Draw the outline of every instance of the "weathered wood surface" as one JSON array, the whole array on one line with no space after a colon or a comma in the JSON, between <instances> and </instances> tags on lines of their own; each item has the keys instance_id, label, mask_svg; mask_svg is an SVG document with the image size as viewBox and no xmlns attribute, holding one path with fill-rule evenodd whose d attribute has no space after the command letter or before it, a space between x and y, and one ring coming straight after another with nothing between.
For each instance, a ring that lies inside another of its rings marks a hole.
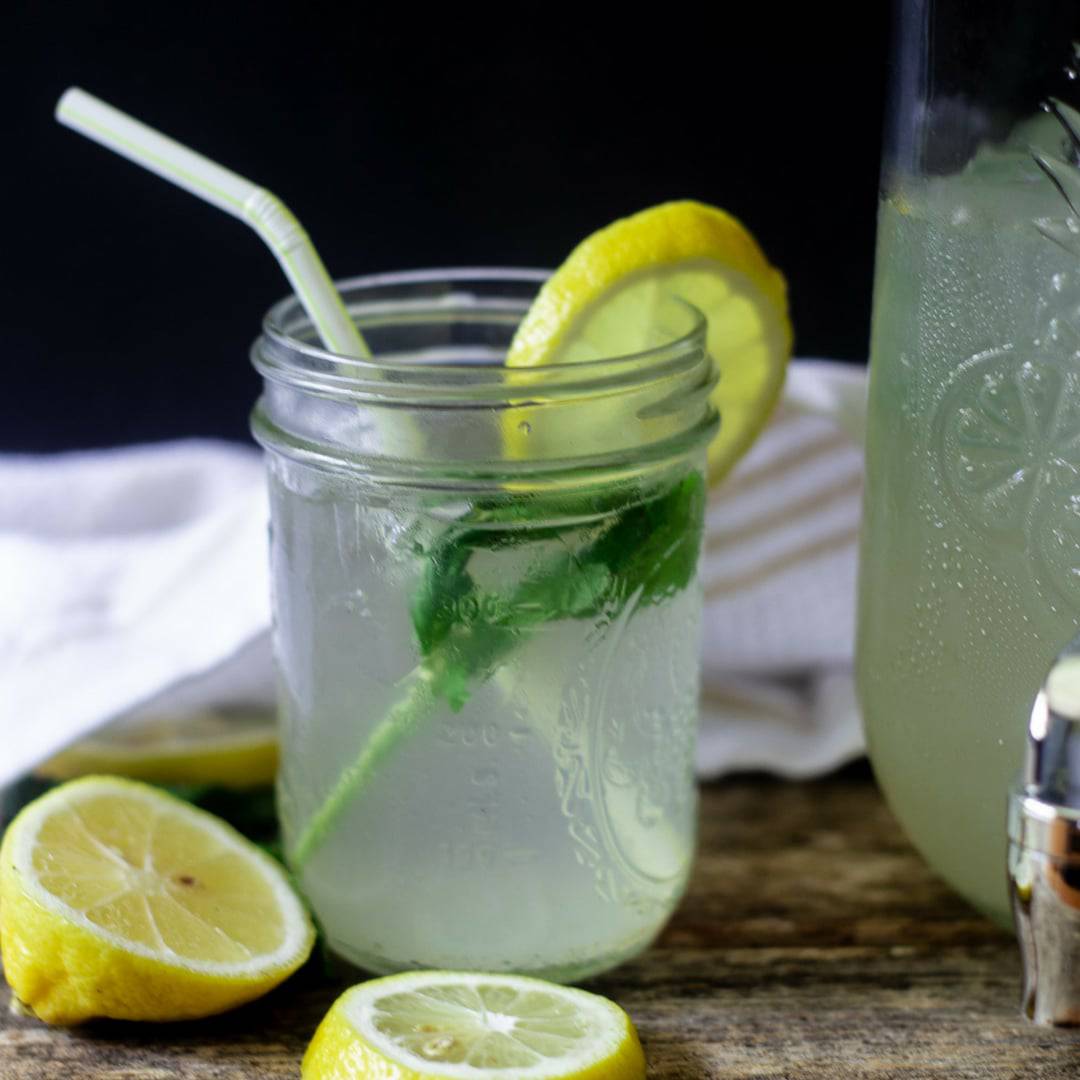
<instances>
[{"instance_id":1,"label":"weathered wood surface","mask_svg":"<svg viewBox=\"0 0 1080 1080\"><path fill-rule=\"evenodd\" d=\"M1012 940L944 889L906 844L863 768L815 783L789 784L754 778L713 785L704 790L700 857L688 896L661 940L643 957L593 984L628 1009L641 1031L652 1078L783 1078L1060 1078L1080 1076L1080 1035L1032 1028L1017 1013L1018 961ZM299 1076L299 1061L307 1039L340 986L327 984L313 967L261 1002L216 1020L172 1026L97 1024L75 1032L52 1031L32 1020L8 1015L6 991L0 1001L0 1080L166 1080L270 1080Z\"/></svg>"}]
</instances>

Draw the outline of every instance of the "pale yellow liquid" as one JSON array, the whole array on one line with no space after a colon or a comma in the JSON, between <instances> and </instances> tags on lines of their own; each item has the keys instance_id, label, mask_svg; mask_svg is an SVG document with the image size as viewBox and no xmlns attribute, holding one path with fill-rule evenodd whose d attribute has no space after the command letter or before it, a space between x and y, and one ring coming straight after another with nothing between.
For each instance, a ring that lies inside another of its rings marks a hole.
<instances>
[{"instance_id":1,"label":"pale yellow liquid","mask_svg":"<svg viewBox=\"0 0 1080 1080\"><path fill-rule=\"evenodd\" d=\"M961 175L900 184L883 203L880 217L869 413L868 488L861 568L858 674L871 757L890 804L910 837L936 870L971 901L1003 922L1009 920L1005 884L1005 811L1007 786L1020 766L1027 715L1051 658L1078 630L1080 610L1080 243L1070 252L1041 233L1035 222L1064 225L1069 209L1026 152L1031 127L1014 148L986 151ZM1056 149L1061 133L1045 127L1040 136Z\"/></svg>"},{"instance_id":2,"label":"pale yellow liquid","mask_svg":"<svg viewBox=\"0 0 1080 1080\"><path fill-rule=\"evenodd\" d=\"M532 629L485 678L473 680L468 698L457 712L444 701L418 716L366 786L356 792L326 839L297 876L333 951L366 970L385 972L418 967L527 972L569 982L608 968L645 948L666 921L685 888L693 854L696 804L692 773L697 706L701 597L697 582L650 605L629 602L591 619L560 619ZM290 465L277 465L271 477L277 657L282 691L279 811L287 852L390 710L403 699L420 659L409 606L421 587L430 548L447 526L447 512L401 492L397 502L378 504L356 483ZM469 564L494 598L503 582L522 581L557 550L586 550L600 519L527 534L516 544L480 553Z\"/></svg>"}]
</instances>

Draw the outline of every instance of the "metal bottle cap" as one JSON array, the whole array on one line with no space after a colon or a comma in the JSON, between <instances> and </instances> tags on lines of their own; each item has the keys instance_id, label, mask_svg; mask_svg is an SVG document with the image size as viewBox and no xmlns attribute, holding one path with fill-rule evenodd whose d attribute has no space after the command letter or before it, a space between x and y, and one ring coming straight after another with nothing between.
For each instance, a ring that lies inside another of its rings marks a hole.
<instances>
[{"instance_id":1,"label":"metal bottle cap","mask_svg":"<svg viewBox=\"0 0 1080 1080\"><path fill-rule=\"evenodd\" d=\"M1011 897L1024 968L1023 1007L1026 1015L1036 1023L1047 1025L1080 1025L1080 636L1056 658L1036 699L1029 720L1026 757L1022 776L1010 795L1008 825L1009 844L1008 865Z\"/></svg>"}]
</instances>

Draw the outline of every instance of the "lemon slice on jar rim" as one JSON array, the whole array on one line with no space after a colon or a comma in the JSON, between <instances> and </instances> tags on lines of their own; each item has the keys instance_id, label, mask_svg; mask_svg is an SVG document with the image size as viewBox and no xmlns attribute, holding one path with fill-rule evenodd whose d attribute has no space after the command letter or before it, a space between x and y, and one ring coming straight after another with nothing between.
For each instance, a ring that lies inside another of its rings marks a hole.
<instances>
[{"instance_id":1,"label":"lemon slice on jar rim","mask_svg":"<svg viewBox=\"0 0 1080 1080\"><path fill-rule=\"evenodd\" d=\"M708 450L709 478L714 483L724 476L760 433L780 395L793 340L784 277L770 264L751 233L729 213L700 202L686 200L663 203L617 221L585 238L544 284L516 332L505 361L510 369L591 361L636 353L657 346L656 331L660 308L674 296L687 301L703 313L707 321L707 347L721 374L711 397L721 417L720 428ZM527 456L527 436L510 427L505 436L511 456Z\"/></svg>"}]
</instances>

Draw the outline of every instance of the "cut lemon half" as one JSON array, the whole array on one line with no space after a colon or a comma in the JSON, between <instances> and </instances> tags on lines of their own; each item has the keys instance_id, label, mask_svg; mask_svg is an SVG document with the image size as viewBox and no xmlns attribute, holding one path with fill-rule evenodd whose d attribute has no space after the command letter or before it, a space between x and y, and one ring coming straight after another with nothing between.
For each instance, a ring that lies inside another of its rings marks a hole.
<instances>
[{"instance_id":1,"label":"cut lemon half","mask_svg":"<svg viewBox=\"0 0 1080 1080\"><path fill-rule=\"evenodd\" d=\"M645 1061L637 1035L628 1015L614 1003L598 995L521 976L434 971L420 971L378 979L353 987L336 1001L319 1027L303 1059L302 1080L352 1080L363 1077L392 1077L398 1080L453 1078L460 1080L549 1080L575 1078L594 1080L640 1080L645 1074Z\"/></svg>"},{"instance_id":2,"label":"cut lemon half","mask_svg":"<svg viewBox=\"0 0 1080 1080\"><path fill-rule=\"evenodd\" d=\"M709 478L715 482L729 470L762 429L780 394L793 340L783 276L769 263L752 235L731 214L693 200L661 204L617 221L584 239L543 286L516 332L505 362L510 368L579 362L630 354L665 344L656 338L659 306L675 295L699 309L707 319L707 346L721 373L712 398L721 418L719 431L709 448Z\"/></svg>"},{"instance_id":3,"label":"cut lemon half","mask_svg":"<svg viewBox=\"0 0 1080 1080\"><path fill-rule=\"evenodd\" d=\"M212 711L185 717L157 717L114 723L54 755L35 770L37 775L46 779L64 780L91 774L110 774L162 784L210 784L237 789L268 785L274 782L278 763L278 747L273 714L263 711L241 712Z\"/></svg>"},{"instance_id":4,"label":"cut lemon half","mask_svg":"<svg viewBox=\"0 0 1080 1080\"><path fill-rule=\"evenodd\" d=\"M60 786L24 808L6 831L0 853L0 948L6 977L17 997L47 1023L71 1024L97 1017L137 1020L178 1020L215 1014L249 1001L276 986L305 961L314 942L313 926L281 867L224 822L155 788L129 780L107 777L89 777Z\"/></svg>"}]
</instances>

